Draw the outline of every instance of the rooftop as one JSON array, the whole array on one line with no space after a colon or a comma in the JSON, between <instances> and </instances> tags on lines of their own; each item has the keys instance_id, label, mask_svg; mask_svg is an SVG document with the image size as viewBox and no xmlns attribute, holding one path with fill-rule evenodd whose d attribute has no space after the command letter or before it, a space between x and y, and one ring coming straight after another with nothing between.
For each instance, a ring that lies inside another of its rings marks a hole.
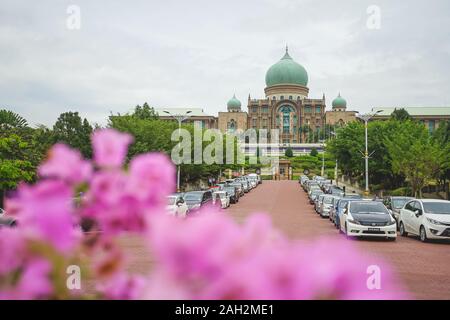
<instances>
[{"instance_id":1,"label":"rooftop","mask_svg":"<svg viewBox=\"0 0 450 320\"><path fill-rule=\"evenodd\" d=\"M404 109L412 116L450 116L450 107L375 107L377 108L372 108L372 111L375 112L379 110L384 110L377 115L379 116L390 116L395 109L399 109L403 108Z\"/></svg>"},{"instance_id":2,"label":"rooftop","mask_svg":"<svg viewBox=\"0 0 450 320\"><path fill-rule=\"evenodd\" d=\"M207 117L211 117L213 115L207 114L206 114L202 108L195 108L181 107L177 107L175 108L156 108L155 110L158 114L160 116L170 116L164 111L168 111L170 114L175 115L186 115L188 111L192 111L189 114L189 116Z\"/></svg>"}]
</instances>

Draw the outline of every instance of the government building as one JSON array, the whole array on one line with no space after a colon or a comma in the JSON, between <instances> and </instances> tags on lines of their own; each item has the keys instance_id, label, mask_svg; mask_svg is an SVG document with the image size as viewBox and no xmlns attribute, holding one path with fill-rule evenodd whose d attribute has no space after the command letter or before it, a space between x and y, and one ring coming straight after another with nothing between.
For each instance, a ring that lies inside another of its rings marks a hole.
<instances>
[{"instance_id":1,"label":"government building","mask_svg":"<svg viewBox=\"0 0 450 320\"><path fill-rule=\"evenodd\" d=\"M325 136L335 126L342 126L357 119L357 111L348 110L346 101L339 93L331 104L331 110L327 110L325 94L318 98L309 97L308 74L305 68L291 57L286 46L286 51L283 57L268 69L265 76L265 97L254 99L249 93L246 110L242 108L242 103L235 95L227 102L226 111L219 112L217 117L206 113L200 108L190 108L156 109L161 119L172 119L174 115L188 115L184 122L190 122L198 127L207 129L216 128L225 134L250 129L267 129L270 133L270 129L279 129L280 154L288 147L291 147L296 154L309 152L312 147L321 149L321 145L317 144L320 131L325 129ZM450 108L446 107L438 108L405 108L412 117L421 121L432 131L439 126L439 121L450 120ZM387 119L396 108L374 108L373 111L379 111L372 119ZM251 153L257 149L252 148L246 152ZM311 135L316 138L310 140ZM272 142L269 135L269 144ZM313 146L312 142L317 142Z\"/></svg>"},{"instance_id":2,"label":"government building","mask_svg":"<svg viewBox=\"0 0 450 320\"><path fill-rule=\"evenodd\" d=\"M325 94L320 98L309 98L308 75L304 67L293 59L286 48L283 58L268 69L265 78L265 98L259 99L254 99L249 95L247 102L247 110L242 110L240 101L234 96L227 102L227 112L219 112L218 119L218 128L223 132L231 132L236 130L257 129L279 129L279 141L283 144L296 144L305 142L307 135L324 129L325 125L344 124L355 119L356 112L346 110L346 101L339 95L332 103L332 111L327 119Z\"/></svg>"}]
</instances>

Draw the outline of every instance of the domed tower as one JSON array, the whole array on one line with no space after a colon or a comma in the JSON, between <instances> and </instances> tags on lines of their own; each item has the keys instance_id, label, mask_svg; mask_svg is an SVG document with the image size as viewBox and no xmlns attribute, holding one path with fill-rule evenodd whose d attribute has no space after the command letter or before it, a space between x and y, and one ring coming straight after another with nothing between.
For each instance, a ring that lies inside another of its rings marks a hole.
<instances>
[{"instance_id":1,"label":"domed tower","mask_svg":"<svg viewBox=\"0 0 450 320\"><path fill-rule=\"evenodd\" d=\"M345 99L341 97L340 92L337 97L332 101L332 110L335 111L346 111L346 109L347 103Z\"/></svg>"},{"instance_id":2,"label":"domed tower","mask_svg":"<svg viewBox=\"0 0 450 320\"><path fill-rule=\"evenodd\" d=\"M241 102L237 99L235 95L233 95L233 97L229 100L227 104L227 108L228 112L241 112Z\"/></svg>"},{"instance_id":3,"label":"domed tower","mask_svg":"<svg viewBox=\"0 0 450 320\"><path fill-rule=\"evenodd\" d=\"M293 100L302 99L308 96L309 90L307 86L308 82L308 74L303 66L293 60L289 54L287 46L286 49L286 53L279 61L268 69L265 79L266 84L265 93L267 98L271 100L289 99Z\"/></svg>"}]
</instances>

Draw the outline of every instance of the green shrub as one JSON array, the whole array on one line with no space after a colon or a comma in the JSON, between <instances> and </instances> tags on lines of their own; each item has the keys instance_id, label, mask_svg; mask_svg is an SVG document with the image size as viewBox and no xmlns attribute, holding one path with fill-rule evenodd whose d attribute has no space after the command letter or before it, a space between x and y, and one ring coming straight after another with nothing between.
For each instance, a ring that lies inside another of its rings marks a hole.
<instances>
[{"instance_id":1,"label":"green shrub","mask_svg":"<svg viewBox=\"0 0 450 320\"><path fill-rule=\"evenodd\" d=\"M288 147L285 152L285 156L290 158L293 157L293 151L291 147Z\"/></svg>"},{"instance_id":2,"label":"green shrub","mask_svg":"<svg viewBox=\"0 0 450 320\"><path fill-rule=\"evenodd\" d=\"M318 155L318 152L316 148L312 148L311 153L310 151L310 156L315 157Z\"/></svg>"}]
</instances>

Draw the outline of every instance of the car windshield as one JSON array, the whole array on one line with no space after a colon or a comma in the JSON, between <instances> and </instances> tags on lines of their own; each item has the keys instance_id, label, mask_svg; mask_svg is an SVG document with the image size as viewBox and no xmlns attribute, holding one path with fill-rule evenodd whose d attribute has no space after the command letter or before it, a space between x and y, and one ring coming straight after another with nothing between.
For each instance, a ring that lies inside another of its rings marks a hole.
<instances>
[{"instance_id":1,"label":"car windshield","mask_svg":"<svg viewBox=\"0 0 450 320\"><path fill-rule=\"evenodd\" d=\"M341 208L345 207L345 206L348 202L348 200L340 200L338 206Z\"/></svg>"},{"instance_id":2,"label":"car windshield","mask_svg":"<svg viewBox=\"0 0 450 320\"><path fill-rule=\"evenodd\" d=\"M423 204L425 212L427 213L438 214L450 214L450 202L424 202Z\"/></svg>"},{"instance_id":3,"label":"car windshield","mask_svg":"<svg viewBox=\"0 0 450 320\"><path fill-rule=\"evenodd\" d=\"M393 208L398 209L402 208L406 202L410 200L411 199L405 198L401 198L399 199L393 199L392 202L392 206Z\"/></svg>"},{"instance_id":4,"label":"car windshield","mask_svg":"<svg viewBox=\"0 0 450 320\"><path fill-rule=\"evenodd\" d=\"M167 197L167 205L174 205L176 200L176 197Z\"/></svg>"},{"instance_id":5,"label":"car windshield","mask_svg":"<svg viewBox=\"0 0 450 320\"><path fill-rule=\"evenodd\" d=\"M329 197L325 197L323 201L325 204L332 204L333 200L333 198Z\"/></svg>"},{"instance_id":6,"label":"car windshield","mask_svg":"<svg viewBox=\"0 0 450 320\"><path fill-rule=\"evenodd\" d=\"M203 193L199 192L195 192L191 193L186 193L185 198L188 201L200 201L202 199Z\"/></svg>"},{"instance_id":7,"label":"car windshield","mask_svg":"<svg viewBox=\"0 0 450 320\"><path fill-rule=\"evenodd\" d=\"M379 202L372 202L366 201L368 202L352 202L350 206L350 211L351 213L362 214L389 214L389 213L383 204Z\"/></svg>"}]
</instances>

